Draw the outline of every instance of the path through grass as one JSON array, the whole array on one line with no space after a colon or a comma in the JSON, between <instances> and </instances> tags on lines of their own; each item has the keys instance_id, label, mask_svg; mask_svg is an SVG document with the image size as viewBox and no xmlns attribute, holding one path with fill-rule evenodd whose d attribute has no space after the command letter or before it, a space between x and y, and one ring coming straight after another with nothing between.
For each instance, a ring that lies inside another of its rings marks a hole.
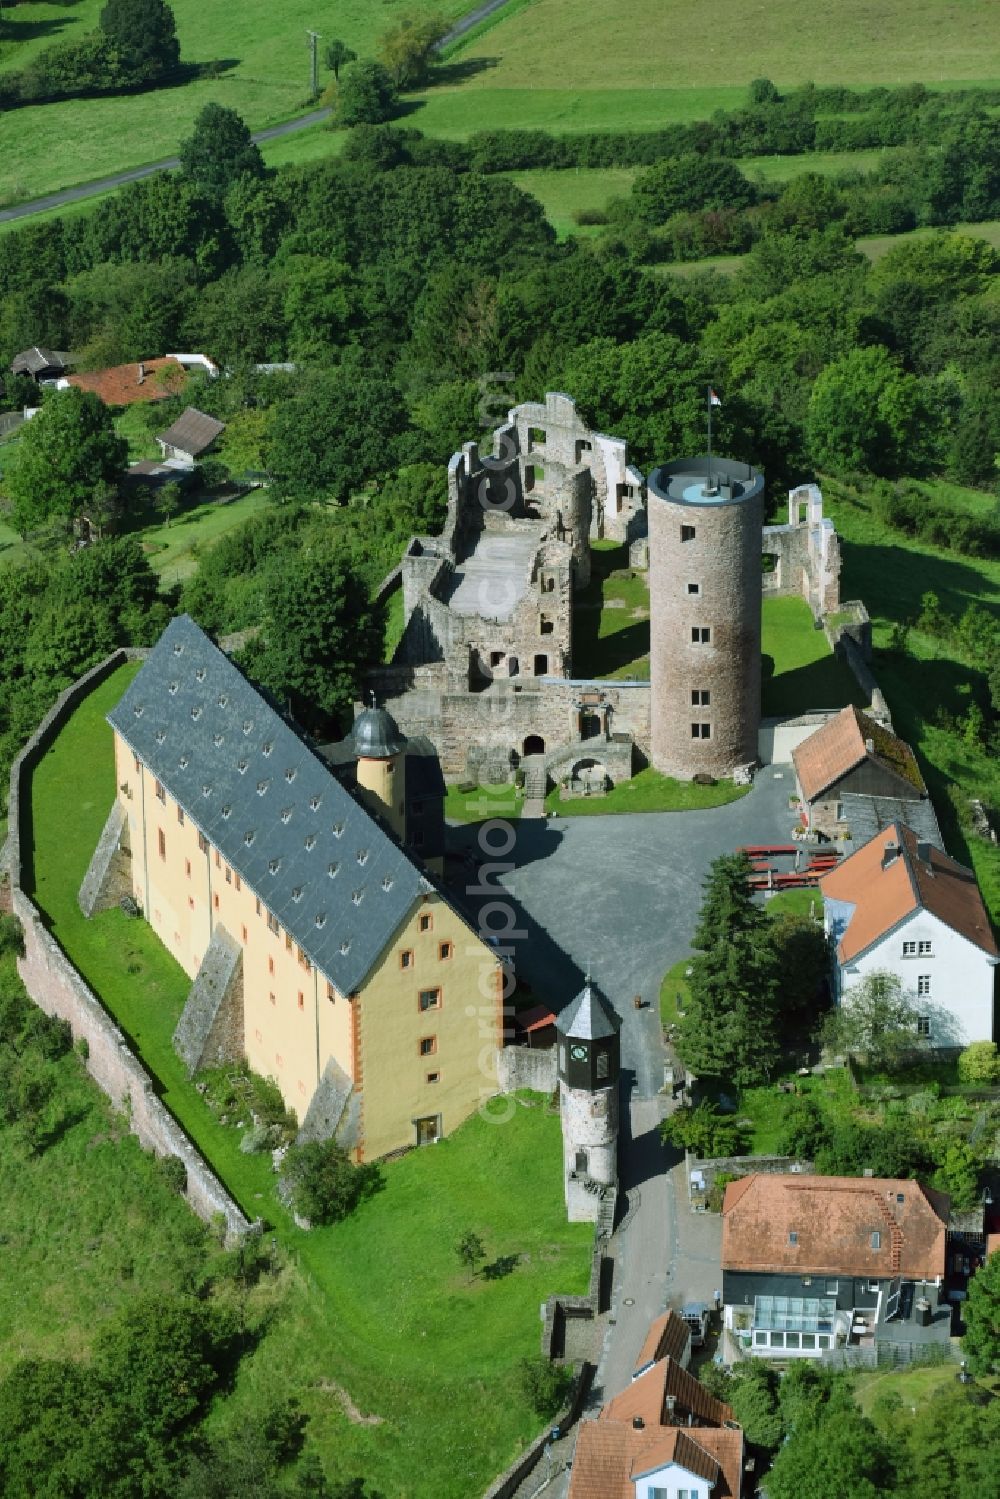
<instances>
[{"instance_id":1,"label":"path through grass","mask_svg":"<svg viewBox=\"0 0 1000 1499\"><path fill-rule=\"evenodd\" d=\"M555 1290L581 1294L588 1277L590 1233L586 1225L567 1225L562 1201L558 1118L533 1096L509 1103L511 1117L503 1124L476 1117L448 1140L385 1167L385 1188L346 1223L306 1234L296 1229L276 1200L269 1160L240 1153L238 1131L221 1125L186 1078L169 1039L189 986L187 978L144 923L111 911L86 922L75 905L77 888L115 792L110 730L103 719L137 668L123 667L86 698L34 772L31 795L36 898L58 940L136 1044L171 1109L247 1212L270 1220L299 1269L286 1303L263 1342L241 1367L232 1403L219 1418L240 1425L269 1398L297 1397L312 1419L311 1431L332 1474L363 1474L382 1492L411 1499L474 1499L540 1426L519 1389L516 1366L539 1349L538 1304ZM453 1248L467 1228L482 1234L490 1257L519 1256L511 1274L496 1280L466 1277ZM348 1420L338 1386L379 1423L366 1425Z\"/></svg>"}]
</instances>

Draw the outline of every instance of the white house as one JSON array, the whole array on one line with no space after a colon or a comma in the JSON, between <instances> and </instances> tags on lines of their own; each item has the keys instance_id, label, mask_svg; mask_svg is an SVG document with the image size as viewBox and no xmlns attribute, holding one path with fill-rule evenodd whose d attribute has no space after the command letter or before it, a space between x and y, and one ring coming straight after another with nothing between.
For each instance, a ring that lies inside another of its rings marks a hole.
<instances>
[{"instance_id":1,"label":"white house","mask_svg":"<svg viewBox=\"0 0 1000 1499\"><path fill-rule=\"evenodd\" d=\"M898 822L890 824L819 882L824 901L825 928L835 947L834 996L837 1003L869 974L889 972L899 977L903 991L919 1005L918 1034L936 1046L964 1046L973 1041L994 1039L994 1000L998 947L973 873Z\"/></svg>"}]
</instances>

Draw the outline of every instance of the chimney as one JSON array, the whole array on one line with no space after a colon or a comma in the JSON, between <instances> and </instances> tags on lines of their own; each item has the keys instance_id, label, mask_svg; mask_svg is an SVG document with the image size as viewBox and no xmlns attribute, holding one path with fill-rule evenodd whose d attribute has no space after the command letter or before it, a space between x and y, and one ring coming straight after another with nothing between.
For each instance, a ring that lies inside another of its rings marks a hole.
<instances>
[{"instance_id":1,"label":"chimney","mask_svg":"<svg viewBox=\"0 0 1000 1499\"><path fill-rule=\"evenodd\" d=\"M873 738L865 738L865 749L867 754L873 754L875 747Z\"/></svg>"},{"instance_id":2,"label":"chimney","mask_svg":"<svg viewBox=\"0 0 1000 1499\"><path fill-rule=\"evenodd\" d=\"M145 370L143 361L138 363L138 384L143 384L145 377Z\"/></svg>"},{"instance_id":3,"label":"chimney","mask_svg":"<svg viewBox=\"0 0 1000 1499\"><path fill-rule=\"evenodd\" d=\"M669 1393L665 1398L665 1424L673 1424L676 1404L676 1397Z\"/></svg>"},{"instance_id":4,"label":"chimney","mask_svg":"<svg viewBox=\"0 0 1000 1499\"><path fill-rule=\"evenodd\" d=\"M640 1415L634 1415L632 1421L633 1429L638 1430L644 1429L644 1418Z\"/></svg>"},{"instance_id":5,"label":"chimney","mask_svg":"<svg viewBox=\"0 0 1000 1499\"><path fill-rule=\"evenodd\" d=\"M886 844L883 853L881 864L883 870L888 869L896 860L899 856L900 852L900 847L897 842L893 841Z\"/></svg>"}]
</instances>

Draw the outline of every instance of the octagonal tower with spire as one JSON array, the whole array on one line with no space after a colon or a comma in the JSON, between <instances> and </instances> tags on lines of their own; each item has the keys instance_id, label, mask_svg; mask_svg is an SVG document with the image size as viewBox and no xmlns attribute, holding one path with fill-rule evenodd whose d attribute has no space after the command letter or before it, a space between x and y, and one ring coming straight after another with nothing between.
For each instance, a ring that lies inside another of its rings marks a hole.
<instances>
[{"instance_id":1,"label":"octagonal tower with spire","mask_svg":"<svg viewBox=\"0 0 1000 1499\"><path fill-rule=\"evenodd\" d=\"M584 988L559 1017L557 1027L560 1110L564 1152L564 1186L569 1221L596 1221L601 1199L616 1191L619 1117L620 1046L621 1018L588 975Z\"/></svg>"}]
</instances>

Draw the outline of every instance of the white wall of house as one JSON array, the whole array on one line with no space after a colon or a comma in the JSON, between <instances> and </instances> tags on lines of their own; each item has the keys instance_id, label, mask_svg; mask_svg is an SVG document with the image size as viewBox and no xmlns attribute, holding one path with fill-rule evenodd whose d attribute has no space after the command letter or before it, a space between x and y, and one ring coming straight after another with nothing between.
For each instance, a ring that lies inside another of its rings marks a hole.
<instances>
[{"instance_id":1,"label":"white wall of house","mask_svg":"<svg viewBox=\"0 0 1000 1499\"><path fill-rule=\"evenodd\" d=\"M851 963L835 967L836 1002L849 1002L849 990L872 973L889 972L897 976L928 1025L928 1040L936 1046L964 1046L976 1040L992 1040L996 960L931 914L922 910L915 912ZM825 913L829 932L833 902L825 902Z\"/></svg>"},{"instance_id":2,"label":"white wall of house","mask_svg":"<svg viewBox=\"0 0 1000 1499\"><path fill-rule=\"evenodd\" d=\"M712 1485L710 1481L693 1474L674 1461L635 1480L635 1499L710 1499ZM693 1440L697 1440L697 1429L690 1433Z\"/></svg>"}]
</instances>

